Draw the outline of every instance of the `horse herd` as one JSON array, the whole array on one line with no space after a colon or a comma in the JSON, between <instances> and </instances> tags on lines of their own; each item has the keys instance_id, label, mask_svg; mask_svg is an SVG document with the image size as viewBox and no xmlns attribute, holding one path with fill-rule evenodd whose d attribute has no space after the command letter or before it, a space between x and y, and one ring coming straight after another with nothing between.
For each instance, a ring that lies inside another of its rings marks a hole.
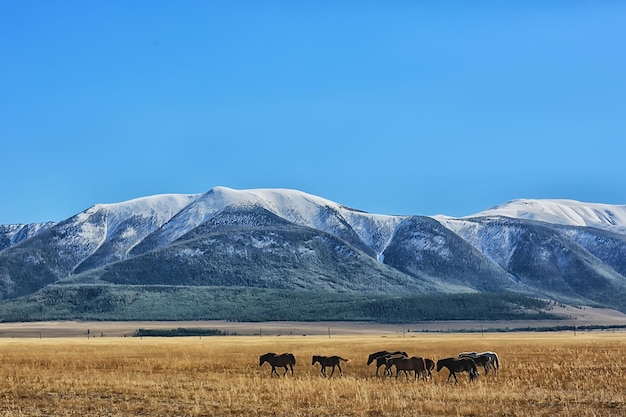
<instances>
[{"instance_id":1,"label":"horse herd","mask_svg":"<svg viewBox=\"0 0 626 417\"><path fill-rule=\"evenodd\" d=\"M457 373L468 372L470 381L474 381L479 375L477 368L481 365L487 375L491 369L496 375L500 365L499 357L495 352L489 351L479 353L475 352L461 352L455 357L450 357L438 360L436 363L431 359L418 356L409 356L405 351L379 351L369 355L367 362L368 366L376 362L376 376L379 376L379 369L384 366L383 376L392 376L394 366L396 370L396 379L402 372L408 380L410 373L414 372L414 379L431 379L433 369L439 372L445 367L449 372L447 383L452 376L458 384ZM295 355L288 353L278 354L271 352L260 356L260 367L266 362L271 365L271 375L280 376L275 368L284 368L283 377L290 371L293 377L293 367L296 363ZM320 372L325 377L332 377L337 367L340 376L344 376L340 363L350 361L339 356L330 356L312 355L312 365L320 364ZM328 367L333 368L329 376L325 371Z\"/></svg>"}]
</instances>

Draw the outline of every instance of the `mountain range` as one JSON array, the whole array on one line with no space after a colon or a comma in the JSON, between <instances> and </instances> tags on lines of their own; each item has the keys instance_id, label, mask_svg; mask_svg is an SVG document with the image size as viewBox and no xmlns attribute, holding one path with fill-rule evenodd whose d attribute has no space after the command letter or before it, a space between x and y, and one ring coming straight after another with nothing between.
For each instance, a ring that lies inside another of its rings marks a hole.
<instances>
[{"instance_id":1,"label":"mountain range","mask_svg":"<svg viewBox=\"0 0 626 417\"><path fill-rule=\"evenodd\" d=\"M515 200L467 217L372 214L297 190L275 189L236 190L217 186L206 193L157 195L114 204L98 204L63 221L24 225L0 225L0 299L14 307L16 300L38 300L24 318L32 320L32 312L61 300L80 310L82 303L95 302L130 306L140 293L187 290L185 297L211 292L234 295L233 290L269 294L292 291L301 294L342 294L348 297L396 297L438 294L515 294L567 303L606 306L626 312L626 206L577 202L572 200ZM106 288L115 289L115 296L109 291L106 300L101 296Z\"/></svg>"}]
</instances>

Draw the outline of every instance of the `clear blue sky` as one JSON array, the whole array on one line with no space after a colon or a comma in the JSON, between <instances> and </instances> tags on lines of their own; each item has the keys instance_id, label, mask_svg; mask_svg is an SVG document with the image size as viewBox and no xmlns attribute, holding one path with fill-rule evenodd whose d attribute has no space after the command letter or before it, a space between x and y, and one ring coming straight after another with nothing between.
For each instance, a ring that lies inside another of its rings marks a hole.
<instances>
[{"instance_id":1,"label":"clear blue sky","mask_svg":"<svg viewBox=\"0 0 626 417\"><path fill-rule=\"evenodd\" d=\"M626 3L619 1L164 1L52 1L0 0L0 224L63 220L97 203L111 203L154 194L205 192L218 185L236 188L294 188L374 213L465 216L516 198L561 198L626 205Z\"/></svg>"}]
</instances>

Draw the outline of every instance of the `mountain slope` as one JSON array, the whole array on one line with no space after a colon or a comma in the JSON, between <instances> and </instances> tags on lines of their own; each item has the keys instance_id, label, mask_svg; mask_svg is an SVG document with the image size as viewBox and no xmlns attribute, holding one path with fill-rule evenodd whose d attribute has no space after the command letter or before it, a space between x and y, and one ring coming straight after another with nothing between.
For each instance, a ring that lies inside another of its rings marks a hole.
<instances>
[{"instance_id":1,"label":"mountain slope","mask_svg":"<svg viewBox=\"0 0 626 417\"><path fill-rule=\"evenodd\" d=\"M415 294L438 290L437 285L403 274L376 261L348 243L329 234L309 227L295 225L261 207L254 206L240 207L228 207L204 223L182 236L172 244L106 267L102 270L96 270L74 276L70 282L105 282L130 285L175 285L232 286L300 290L399 294L407 291Z\"/></svg>"},{"instance_id":2,"label":"mountain slope","mask_svg":"<svg viewBox=\"0 0 626 417\"><path fill-rule=\"evenodd\" d=\"M166 224L133 249L132 254L137 255L166 246L194 228L202 224L227 207L259 206L297 225L309 227L330 233L347 240L357 246L367 245L369 253L373 255L382 253L401 218L394 216L374 215L354 210L331 201L296 190L277 189L235 190L224 187L216 187L199 197L191 204L182 210Z\"/></svg>"},{"instance_id":3,"label":"mountain slope","mask_svg":"<svg viewBox=\"0 0 626 417\"><path fill-rule=\"evenodd\" d=\"M195 196L175 195L162 195L137 199L122 203L96 205L29 238L0 252L0 299L14 297L30 293L75 272L101 266L124 258L130 249L195 198Z\"/></svg>"},{"instance_id":4,"label":"mountain slope","mask_svg":"<svg viewBox=\"0 0 626 417\"><path fill-rule=\"evenodd\" d=\"M615 307L619 307L621 303L616 304L611 293L626 294L626 278L617 271L623 271L623 261L617 259L612 253L626 253L626 240L620 235L593 228L573 227L560 225L556 226L541 222L503 217L477 217L468 219L446 219L443 223L499 266L506 270L521 283L546 296L571 302L610 302ZM612 264L606 262L601 259L612 260Z\"/></svg>"},{"instance_id":5,"label":"mountain slope","mask_svg":"<svg viewBox=\"0 0 626 417\"><path fill-rule=\"evenodd\" d=\"M362 212L297 190L275 189L235 190L224 187L216 187L204 194L151 196L114 204L98 204L60 223L22 226L0 226L0 300L31 294L52 284L70 286L139 286L143 288L182 286L208 289L231 288L265 289L274 294L284 291L381 296L391 297L438 293L510 292L578 303L596 303L626 310L626 207L583 203L566 200L517 200L466 218L411 216L392 216Z\"/></svg>"},{"instance_id":6,"label":"mountain slope","mask_svg":"<svg viewBox=\"0 0 626 417\"><path fill-rule=\"evenodd\" d=\"M481 217L501 216L520 219L533 220L554 224L599 228L622 234L626 234L626 205L613 205L593 203L584 203L572 200L544 199L546 200L517 199L468 217L472 218Z\"/></svg>"},{"instance_id":7,"label":"mountain slope","mask_svg":"<svg viewBox=\"0 0 626 417\"><path fill-rule=\"evenodd\" d=\"M384 254L385 263L399 270L409 274L424 274L447 284L450 292L480 291L487 292L518 291L518 292L531 291L517 283L511 278L505 269L490 261L478 250L447 228L435 220L427 217L413 216L399 226L392 241Z\"/></svg>"},{"instance_id":8,"label":"mountain slope","mask_svg":"<svg viewBox=\"0 0 626 417\"><path fill-rule=\"evenodd\" d=\"M39 233L44 231L56 224L53 222L46 222L44 223L40 223L30 224L0 225L0 251L15 245L36 235Z\"/></svg>"}]
</instances>

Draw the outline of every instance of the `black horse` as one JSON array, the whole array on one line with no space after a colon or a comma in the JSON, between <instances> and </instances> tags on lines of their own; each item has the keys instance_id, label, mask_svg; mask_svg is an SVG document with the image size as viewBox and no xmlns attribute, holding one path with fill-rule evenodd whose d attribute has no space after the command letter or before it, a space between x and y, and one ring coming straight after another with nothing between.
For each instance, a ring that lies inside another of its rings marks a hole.
<instances>
[{"instance_id":1,"label":"black horse","mask_svg":"<svg viewBox=\"0 0 626 417\"><path fill-rule=\"evenodd\" d=\"M470 382L477 378L478 374L475 362L470 358L464 358L460 359L451 357L448 358L442 359L437 361L437 372L441 371L442 367L446 367L450 372L446 381L449 381L450 377L453 376L457 384L458 382L456 375L457 372L468 372L469 374Z\"/></svg>"},{"instance_id":2,"label":"black horse","mask_svg":"<svg viewBox=\"0 0 626 417\"><path fill-rule=\"evenodd\" d=\"M276 370L276 367L282 367L286 370L283 374L284 377L290 368L293 377L293 367L296 363L296 360L293 354L289 353L285 353L278 355L275 353L271 352L260 356L260 362L259 366L261 366L267 361L271 366L271 375L280 376Z\"/></svg>"},{"instance_id":3,"label":"black horse","mask_svg":"<svg viewBox=\"0 0 626 417\"><path fill-rule=\"evenodd\" d=\"M349 362L349 359L345 359L338 356L332 356L328 357L324 356L314 355L312 358L312 365L319 363L321 366L321 372L324 377L327 377L326 370L327 367L333 367L330 376L331 378L334 373L336 366L339 370L340 376L343 376L342 370L340 365L341 361Z\"/></svg>"},{"instance_id":4,"label":"black horse","mask_svg":"<svg viewBox=\"0 0 626 417\"><path fill-rule=\"evenodd\" d=\"M426 358L424 358L424 360L426 368L427 375L427 379L432 379L432 371L435 367L435 363L432 359Z\"/></svg>"},{"instance_id":5,"label":"black horse","mask_svg":"<svg viewBox=\"0 0 626 417\"><path fill-rule=\"evenodd\" d=\"M369 355L367 363L368 367L376 359L376 376L378 376L379 368L384 365L386 365L388 359L395 356L404 357L408 357L407 353L403 351L397 351L393 352L385 351L379 351Z\"/></svg>"},{"instance_id":6,"label":"black horse","mask_svg":"<svg viewBox=\"0 0 626 417\"><path fill-rule=\"evenodd\" d=\"M470 358L474 361L477 366L482 366L485 371L485 374L488 374L492 366L493 362L493 357L484 354L480 354L473 352L463 352L458 355L458 359L466 358Z\"/></svg>"},{"instance_id":7,"label":"black horse","mask_svg":"<svg viewBox=\"0 0 626 417\"><path fill-rule=\"evenodd\" d=\"M481 365L485 368L485 372L488 373L492 368L496 375L500 365L500 361L498 356L496 352L490 351L486 351L481 353L473 352L463 352L459 354L459 357L465 356L470 357L474 359L477 365ZM479 357L481 359L475 359Z\"/></svg>"}]
</instances>

